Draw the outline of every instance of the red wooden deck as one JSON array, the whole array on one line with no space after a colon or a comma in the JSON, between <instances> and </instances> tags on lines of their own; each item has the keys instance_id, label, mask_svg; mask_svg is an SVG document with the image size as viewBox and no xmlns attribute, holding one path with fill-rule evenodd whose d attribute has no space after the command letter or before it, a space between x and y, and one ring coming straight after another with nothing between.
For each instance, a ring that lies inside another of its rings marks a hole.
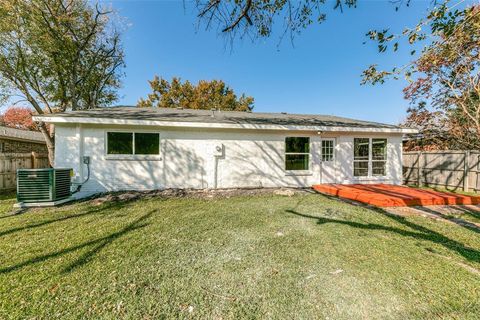
<instances>
[{"instance_id":1,"label":"red wooden deck","mask_svg":"<svg viewBox=\"0 0 480 320\"><path fill-rule=\"evenodd\" d=\"M463 205L480 204L480 196L470 196L445 192L439 192L431 190L424 190L402 186L382 184L355 184L351 185L333 184L320 184L313 186L313 189L321 193L327 194L368 204L380 207L420 206L437 205Z\"/></svg>"}]
</instances>

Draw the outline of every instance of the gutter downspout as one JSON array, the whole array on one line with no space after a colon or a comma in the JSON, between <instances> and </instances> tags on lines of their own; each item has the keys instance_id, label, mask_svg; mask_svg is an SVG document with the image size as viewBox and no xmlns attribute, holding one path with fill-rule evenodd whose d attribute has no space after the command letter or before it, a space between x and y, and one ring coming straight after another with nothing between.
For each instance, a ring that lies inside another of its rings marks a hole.
<instances>
[{"instance_id":1,"label":"gutter downspout","mask_svg":"<svg viewBox=\"0 0 480 320\"><path fill-rule=\"evenodd\" d=\"M84 175L82 161L84 153L84 141L82 124L77 124L76 129L76 134L78 141L79 154L78 157L78 167L79 177L79 181L82 181Z\"/></svg>"},{"instance_id":2,"label":"gutter downspout","mask_svg":"<svg viewBox=\"0 0 480 320\"><path fill-rule=\"evenodd\" d=\"M322 152L323 152L322 147L322 131L318 131L317 134L319 136L320 140L320 150L319 159L320 169L319 180L320 178L319 184L321 184L323 180L323 169Z\"/></svg>"},{"instance_id":3,"label":"gutter downspout","mask_svg":"<svg viewBox=\"0 0 480 320\"><path fill-rule=\"evenodd\" d=\"M215 147L214 160L214 189L217 189L218 187L218 169L219 159L223 157L224 155L225 150L223 149L225 148L223 144L220 144Z\"/></svg>"},{"instance_id":4,"label":"gutter downspout","mask_svg":"<svg viewBox=\"0 0 480 320\"><path fill-rule=\"evenodd\" d=\"M219 157L215 155L214 158L214 189L217 189L218 187L218 167Z\"/></svg>"}]
</instances>

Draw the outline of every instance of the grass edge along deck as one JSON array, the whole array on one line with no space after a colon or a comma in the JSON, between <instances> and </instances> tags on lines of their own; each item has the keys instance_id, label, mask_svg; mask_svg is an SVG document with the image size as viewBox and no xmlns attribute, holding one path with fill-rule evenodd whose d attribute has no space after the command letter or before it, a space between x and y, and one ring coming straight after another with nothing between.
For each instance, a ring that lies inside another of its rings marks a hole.
<instances>
[{"instance_id":1,"label":"grass edge along deck","mask_svg":"<svg viewBox=\"0 0 480 320\"><path fill-rule=\"evenodd\" d=\"M356 201L379 207L425 206L436 205L471 205L480 204L480 196L471 196L446 192L442 192L431 190L420 189L404 186L384 184L353 184L349 185L343 184L319 184L312 186L314 190L321 193L342 198Z\"/></svg>"}]
</instances>

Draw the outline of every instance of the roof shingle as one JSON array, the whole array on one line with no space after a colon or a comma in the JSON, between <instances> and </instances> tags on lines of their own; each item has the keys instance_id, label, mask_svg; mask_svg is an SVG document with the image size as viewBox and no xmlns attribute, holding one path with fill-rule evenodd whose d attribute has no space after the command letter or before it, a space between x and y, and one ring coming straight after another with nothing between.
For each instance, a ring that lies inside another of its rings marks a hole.
<instances>
[{"instance_id":1,"label":"roof shingle","mask_svg":"<svg viewBox=\"0 0 480 320\"><path fill-rule=\"evenodd\" d=\"M393 125L347 118L328 115L318 115L275 113L242 112L234 111L220 111L166 108L142 108L127 106L101 108L78 111L66 112L48 115L49 117L102 118L111 119L148 120L153 121L176 122L213 123L236 124L302 126L354 127L361 128L384 128L395 129L401 127Z\"/></svg>"}]
</instances>

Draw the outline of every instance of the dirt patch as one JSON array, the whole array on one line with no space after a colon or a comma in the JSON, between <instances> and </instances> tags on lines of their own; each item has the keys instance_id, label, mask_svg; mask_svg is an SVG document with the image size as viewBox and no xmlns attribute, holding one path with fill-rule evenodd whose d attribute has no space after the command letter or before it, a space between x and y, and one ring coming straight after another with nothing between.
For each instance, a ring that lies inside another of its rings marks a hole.
<instances>
[{"instance_id":1,"label":"dirt patch","mask_svg":"<svg viewBox=\"0 0 480 320\"><path fill-rule=\"evenodd\" d=\"M165 198L183 198L183 197L204 199L225 198L240 196L250 196L266 194L271 194L287 196L292 196L296 194L305 194L314 192L310 189L306 188L241 188L239 189L205 189L201 190L195 189L170 189L146 191L132 191L112 192L96 195L92 198L89 199L93 205L100 205L109 202L127 202L141 199L158 197Z\"/></svg>"}]
</instances>

